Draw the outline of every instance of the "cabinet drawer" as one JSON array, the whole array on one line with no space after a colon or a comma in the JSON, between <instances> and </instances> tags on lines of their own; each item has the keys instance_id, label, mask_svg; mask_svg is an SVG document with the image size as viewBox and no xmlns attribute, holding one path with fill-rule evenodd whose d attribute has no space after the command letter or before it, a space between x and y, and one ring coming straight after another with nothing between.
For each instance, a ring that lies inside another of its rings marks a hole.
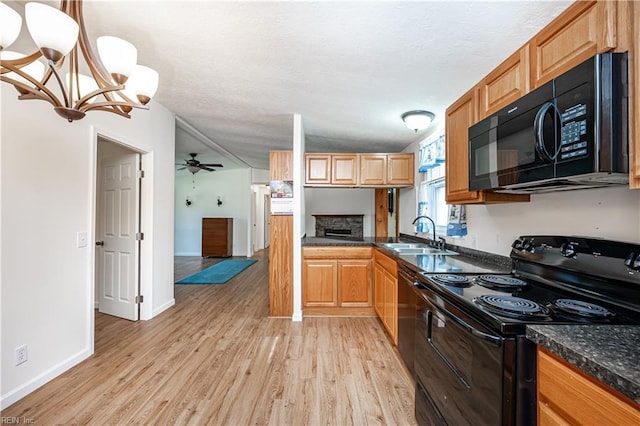
<instances>
[{"instance_id":1,"label":"cabinet drawer","mask_svg":"<svg viewBox=\"0 0 640 426\"><path fill-rule=\"evenodd\" d=\"M375 262L383 267L388 272L395 276L397 273L397 265L396 261L392 258L386 255L380 250L376 249L374 255Z\"/></svg>"},{"instance_id":2,"label":"cabinet drawer","mask_svg":"<svg viewBox=\"0 0 640 426\"><path fill-rule=\"evenodd\" d=\"M325 246L307 246L302 249L303 258L308 259L318 258L325 259L371 259L372 255L372 247L347 247Z\"/></svg>"},{"instance_id":3,"label":"cabinet drawer","mask_svg":"<svg viewBox=\"0 0 640 426\"><path fill-rule=\"evenodd\" d=\"M563 424L553 420L559 417L569 424L580 425L607 425L640 424L640 412L637 405L632 401L628 401L608 387L544 351L538 350L538 375L539 409L542 413L539 420L549 419L549 424Z\"/></svg>"}]
</instances>

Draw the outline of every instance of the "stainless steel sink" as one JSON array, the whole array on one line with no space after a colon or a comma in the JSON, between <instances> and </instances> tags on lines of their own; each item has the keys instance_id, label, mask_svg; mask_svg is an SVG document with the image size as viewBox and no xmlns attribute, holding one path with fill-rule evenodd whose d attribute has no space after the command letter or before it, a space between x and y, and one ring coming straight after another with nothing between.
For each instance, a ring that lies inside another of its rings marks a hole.
<instances>
[{"instance_id":1,"label":"stainless steel sink","mask_svg":"<svg viewBox=\"0 0 640 426\"><path fill-rule=\"evenodd\" d=\"M426 246L424 247L420 247L394 248L393 250L397 253L401 255L457 255L458 253L453 251L444 249L444 250L436 248Z\"/></svg>"},{"instance_id":2,"label":"stainless steel sink","mask_svg":"<svg viewBox=\"0 0 640 426\"><path fill-rule=\"evenodd\" d=\"M429 248L429 246L425 244L421 243L385 243L384 246L388 248L394 250L401 249L428 248Z\"/></svg>"}]
</instances>

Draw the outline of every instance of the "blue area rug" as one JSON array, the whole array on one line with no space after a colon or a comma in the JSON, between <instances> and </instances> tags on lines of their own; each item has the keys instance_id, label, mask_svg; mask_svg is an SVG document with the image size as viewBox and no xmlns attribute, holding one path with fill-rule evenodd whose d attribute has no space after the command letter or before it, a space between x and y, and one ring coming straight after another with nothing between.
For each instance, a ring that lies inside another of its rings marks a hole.
<instances>
[{"instance_id":1,"label":"blue area rug","mask_svg":"<svg viewBox=\"0 0 640 426\"><path fill-rule=\"evenodd\" d=\"M210 267L176 282L176 284L223 284L256 262L258 260L236 260L226 259Z\"/></svg>"}]
</instances>

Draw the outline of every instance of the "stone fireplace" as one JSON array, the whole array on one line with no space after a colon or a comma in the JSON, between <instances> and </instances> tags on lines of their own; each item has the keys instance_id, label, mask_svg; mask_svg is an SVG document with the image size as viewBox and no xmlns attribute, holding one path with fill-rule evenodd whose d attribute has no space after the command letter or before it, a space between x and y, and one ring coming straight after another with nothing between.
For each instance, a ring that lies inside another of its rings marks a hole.
<instances>
[{"instance_id":1,"label":"stone fireplace","mask_svg":"<svg viewBox=\"0 0 640 426\"><path fill-rule=\"evenodd\" d=\"M313 215L315 219L315 233L316 237L333 237L352 238L363 239L363 219L364 215L348 214L336 214L334 215Z\"/></svg>"}]
</instances>

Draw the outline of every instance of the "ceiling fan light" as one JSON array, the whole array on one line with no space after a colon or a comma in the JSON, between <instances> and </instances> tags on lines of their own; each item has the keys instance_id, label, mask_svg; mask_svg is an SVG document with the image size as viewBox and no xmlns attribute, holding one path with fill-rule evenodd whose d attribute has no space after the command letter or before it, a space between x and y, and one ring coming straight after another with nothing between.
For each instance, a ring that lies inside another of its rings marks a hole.
<instances>
[{"instance_id":1,"label":"ceiling fan light","mask_svg":"<svg viewBox=\"0 0 640 426\"><path fill-rule=\"evenodd\" d=\"M20 32L22 24L22 18L18 12L3 3L0 3L0 51L11 45L17 38Z\"/></svg>"},{"instance_id":2,"label":"ceiling fan light","mask_svg":"<svg viewBox=\"0 0 640 426\"><path fill-rule=\"evenodd\" d=\"M37 60L22 67L21 70L28 74L36 80L41 81L45 72L45 65L40 61ZM20 59L26 56L26 55L17 52L9 51L0 51L0 59L5 60L11 60ZM14 80L30 86L34 85L26 79L14 72L5 73L5 76Z\"/></svg>"},{"instance_id":3,"label":"ceiling fan light","mask_svg":"<svg viewBox=\"0 0 640 426\"><path fill-rule=\"evenodd\" d=\"M113 36L102 36L97 39L97 45L98 51L101 61L116 83L123 84L131 74L137 62L137 50L134 45L127 41Z\"/></svg>"},{"instance_id":4,"label":"ceiling fan light","mask_svg":"<svg viewBox=\"0 0 640 426\"><path fill-rule=\"evenodd\" d=\"M133 99L138 99L143 104L147 104L154 95L157 90L159 82L159 76L156 71L148 67L140 65L136 65L133 70L125 86L125 95Z\"/></svg>"},{"instance_id":5,"label":"ceiling fan light","mask_svg":"<svg viewBox=\"0 0 640 426\"><path fill-rule=\"evenodd\" d=\"M28 29L34 42L46 58L55 62L59 60L70 52L76 43L78 37L79 29L78 23L67 14L53 7L40 3L31 2L26 4L25 9L25 17Z\"/></svg>"},{"instance_id":6,"label":"ceiling fan light","mask_svg":"<svg viewBox=\"0 0 640 426\"><path fill-rule=\"evenodd\" d=\"M408 128L413 130L416 132L419 130L423 130L429 126L435 117L435 114L428 111L419 110L415 110L404 113L401 117L404 122Z\"/></svg>"},{"instance_id":7,"label":"ceiling fan light","mask_svg":"<svg viewBox=\"0 0 640 426\"><path fill-rule=\"evenodd\" d=\"M186 169L193 174L194 174L200 171L201 169L199 167L195 166L188 165L187 167L186 165Z\"/></svg>"}]
</instances>

